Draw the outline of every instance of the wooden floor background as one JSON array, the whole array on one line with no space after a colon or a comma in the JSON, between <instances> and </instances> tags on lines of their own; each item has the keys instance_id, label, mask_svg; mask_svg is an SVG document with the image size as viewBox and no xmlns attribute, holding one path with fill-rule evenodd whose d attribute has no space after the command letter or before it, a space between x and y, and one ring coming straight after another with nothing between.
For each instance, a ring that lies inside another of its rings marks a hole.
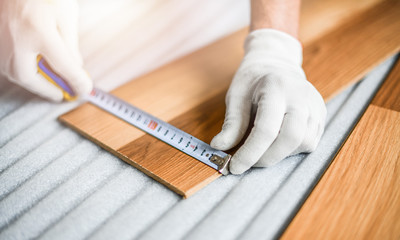
<instances>
[{"instance_id":1,"label":"wooden floor background","mask_svg":"<svg viewBox=\"0 0 400 240\"><path fill-rule=\"evenodd\" d=\"M38 237L46 239L108 239L112 238L125 239L139 238L146 239L162 238L167 239L196 239L213 238L222 239L253 238L261 236L271 237L279 235L301 200L309 191L309 186L314 184L343 139L390 65L390 60L380 67L361 83L348 88L338 97L328 103L328 123L326 132L317 151L307 157L299 156L286 160L274 168L253 170L242 176L231 176L220 178L187 200L181 200L177 195L58 123L56 117L75 107L76 103L58 104L48 103L1 79L0 88L0 239L28 239ZM216 39L246 25L248 16L248 1L204 1L201 5L196 1L143 1L117 0L111 5L105 1L82 0L81 45L87 69L102 89L109 90ZM310 22L317 25L335 23L341 17L367 7L377 1L328 1L306 1L302 12L306 13L307 4L311 4L326 21ZM329 14L323 13L324 5L329 7ZM330 7L336 2L340 3L342 7ZM307 21L307 15L303 14L302 21Z\"/></svg>"}]
</instances>

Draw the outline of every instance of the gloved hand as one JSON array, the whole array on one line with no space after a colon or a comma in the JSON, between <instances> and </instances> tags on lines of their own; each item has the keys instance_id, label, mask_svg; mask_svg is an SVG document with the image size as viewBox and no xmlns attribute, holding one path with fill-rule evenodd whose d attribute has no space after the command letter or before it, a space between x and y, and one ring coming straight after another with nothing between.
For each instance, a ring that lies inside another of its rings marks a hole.
<instances>
[{"instance_id":1,"label":"gloved hand","mask_svg":"<svg viewBox=\"0 0 400 240\"><path fill-rule=\"evenodd\" d=\"M74 91L77 95L91 92L92 86L92 82L82 67L83 62L78 47L78 33L77 29L78 19L78 3L74 0L2 0L0 3L0 34L1 38L0 51L0 72L6 76L12 81L32 92L37 94L45 98L55 101L61 101L63 97L61 90L49 82L37 72L37 65L36 61L39 54L43 56L54 71L63 77Z\"/></svg>"},{"instance_id":2,"label":"gloved hand","mask_svg":"<svg viewBox=\"0 0 400 240\"><path fill-rule=\"evenodd\" d=\"M254 126L245 142L232 157L230 164L230 172L234 174L240 174L252 167L266 167L277 163L287 156L303 152L311 152L316 148L324 129L326 114L326 108L323 99L319 93L307 79L302 68L302 46L295 38L286 33L271 29L260 29L250 33L245 42L245 56L233 80L226 96L226 108L225 120L221 132L212 139L211 146L221 150L228 150L239 143L247 130L252 113L256 112Z\"/></svg>"}]
</instances>

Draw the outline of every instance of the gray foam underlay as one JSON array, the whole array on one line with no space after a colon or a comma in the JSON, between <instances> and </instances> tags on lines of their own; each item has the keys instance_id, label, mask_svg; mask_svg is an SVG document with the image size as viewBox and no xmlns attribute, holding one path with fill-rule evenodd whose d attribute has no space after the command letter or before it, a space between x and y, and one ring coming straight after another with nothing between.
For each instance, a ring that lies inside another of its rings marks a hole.
<instances>
[{"instance_id":1,"label":"gray foam underlay","mask_svg":"<svg viewBox=\"0 0 400 240\"><path fill-rule=\"evenodd\" d=\"M58 123L56 119L58 115L74 107L78 103L60 104L52 104L39 99L11 84L0 81L0 130L0 225L0 239L27 239L39 237L43 239L136 239L234 239L273 238L279 235L328 165L334 154L367 103L393 61L393 57L369 74L362 82L347 89L328 103L328 117L326 131L317 150L309 155L299 155L288 158L273 167L261 169L253 169L240 176L229 175L218 179L188 199L184 200L163 186L132 167L126 164L73 131Z\"/></svg>"}]
</instances>

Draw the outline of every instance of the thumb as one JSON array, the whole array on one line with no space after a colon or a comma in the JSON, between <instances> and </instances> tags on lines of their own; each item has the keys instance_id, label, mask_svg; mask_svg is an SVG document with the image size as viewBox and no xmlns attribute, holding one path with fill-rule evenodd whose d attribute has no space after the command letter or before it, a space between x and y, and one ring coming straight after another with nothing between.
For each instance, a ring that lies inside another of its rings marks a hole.
<instances>
[{"instance_id":1,"label":"thumb","mask_svg":"<svg viewBox=\"0 0 400 240\"><path fill-rule=\"evenodd\" d=\"M67 81L77 95L81 95L89 93L92 89L93 85L92 81L84 69L75 60L73 56L66 46L61 37L58 33L50 29L43 45L41 53L47 62L54 71Z\"/></svg>"},{"instance_id":2,"label":"thumb","mask_svg":"<svg viewBox=\"0 0 400 240\"><path fill-rule=\"evenodd\" d=\"M221 150L227 150L232 148L238 144L241 140L245 134L249 123L251 112L251 102L249 98L245 96L237 96L233 95L228 92L226 99L226 111L224 123L221 132L214 137L211 142L210 145L214 148Z\"/></svg>"},{"instance_id":3,"label":"thumb","mask_svg":"<svg viewBox=\"0 0 400 240\"><path fill-rule=\"evenodd\" d=\"M53 101L58 102L62 101L63 95L61 91L55 86L43 78L37 71L36 59L37 53L31 52L32 51L17 50L15 53L15 60L13 63L15 74L12 74L10 80L31 92L36 94L42 97Z\"/></svg>"}]
</instances>

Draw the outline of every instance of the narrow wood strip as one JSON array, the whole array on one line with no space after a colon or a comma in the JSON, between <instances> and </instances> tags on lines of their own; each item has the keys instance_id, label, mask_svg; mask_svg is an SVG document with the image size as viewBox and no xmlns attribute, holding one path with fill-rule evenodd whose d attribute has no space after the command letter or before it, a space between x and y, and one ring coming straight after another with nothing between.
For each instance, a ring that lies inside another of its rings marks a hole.
<instances>
[{"instance_id":1,"label":"narrow wood strip","mask_svg":"<svg viewBox=\"0 0 400 240\"><path fill-rule=\"evenodd\" d=\"M179 124L183 121L191 127L187 129L197 129L197 125L185 119L191 119L190 115L199 110L190 111L203 104L209 104L214 97L224 95L243 55L242 50L243 40L246 34L246 30L242 30L181 59L167 65L149 74L118 88L111 93L164 120ZM396 29L400 20L393 17L392 5L378 4L379 11L369 10L354 20L348 20L344 28L336 28L334 32L313 42L306 46L304 55L306 71L313 72L309 77L310 81L314 83L321 92L325 99L329 99L341 89L355 81L359 80L360 76L382 60L383 55L387 55L397 50L400 45L398 40L395 45L391 40L399 38ZM172 171L178 176L186 176L186 166L192 167L193 159L185 155L181 155L174 149L167 150L147 137L142 132L120 120L89 104L85 104L80 107L60 117L60 120L121 158L140 169L180 194L188 196L214 178L216 171L204 171L202 175L196 176L204 178L202 183L198 178L188 181L181 178L178 182L167 174ZM183 167L176 173L176 165L153 164L145 165L140 158L135 158L134 155L145 156L146 154L157 160L163 155L171 162L178 158ZM207 142L215 135L216 131L211 128L202 129L191 133ZM223 98L220 98L221 104L215 111L224 113ZM349 62L346 52L359 53ZM372 31L382 33L384 37L369 37ZM214 125L219 126L223 119L222 114L219 119L214 119ZM142 154L144 150L152 144L152 153ZM372 24L376 29L365 26L367 19L371 22L380 24ZM212 113L208 111L198 112L206 117ZM361 53L357 50L347 48L346 45L362 49ZM338 45L344 38L346 44ZM354 36L355 28L358 35ZM331 81L338 81L332 85ZM155 174L165 174L160 176Z\"/></svg>"},{"instance_id":2,"label":"narrow wood strip","mask_svg":"<svg viewBox=\"0 0 400 240\"><path fill-rule=\"evenodd\" d=\"M400 102L400 60L396 65L348 139L324 175L285 232L282 239L289 239L400 239L400 234L400 142L400 112L391 110L391 106L397 106Z\"/></svg>"}]
</instances>

